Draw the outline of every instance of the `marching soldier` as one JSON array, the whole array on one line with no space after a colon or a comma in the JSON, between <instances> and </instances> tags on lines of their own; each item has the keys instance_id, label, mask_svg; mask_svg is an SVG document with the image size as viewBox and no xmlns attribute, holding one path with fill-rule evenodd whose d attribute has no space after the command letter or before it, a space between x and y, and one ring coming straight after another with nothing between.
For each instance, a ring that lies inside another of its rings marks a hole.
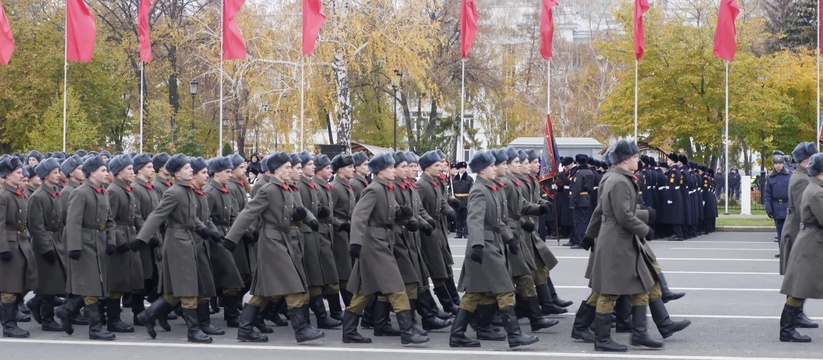
<instances>
[{"instance_id":1,"label":"marching soldier","mask_svg":"<svg viewBox=\"0 0 823 360\"><path fill-rule=\"evenodd\" d=\"M33 167L35 167L41 162L43 158L39 152L35 150L31 150L33 151L30 151L26 158L26 164L24 165L29 165Z\"/></svg>"},{"instance_id":2,"label":"marching soldier","mask_svg":"<svg viewBox=\"0 0 823 360\"><path fill-rule=\"evenodd\" d=\"M62 208L67 211L68 207L68 201L71 192L81 185L85 178L85 177L81 169L83 162L80 157L76 155L73 155L62 162L61 167L61 173L65 174L67 180L65 185L61 191L61 195ZM63 223L65 224L67 214L64 210L63 217Z\"/></svg>"},{"instance_id":3,"label":"marching soldier","mask_svg":"<svg viewBox=\"0 0 823 360\"><path fill-rule=\"evenodd\" d=\"M365 166L368 175L368 163L364 153L358 152L351 156L337 155L332 161L332 169L335 174L334 180L331 184L332 189L331 200L334 205L333 209L333 216L341 222L334 230L332 237L332 248L334 260L339 281L340 295L327 295L331 316L336 319L338 315L343 321L343 310L340 304L342 299L344 305L349 306L352 294L346 290L351 269L352 262L348 252L350 244L349 237L351 230L351 214L355 206L356 201L359 196L359 192L355 192L355 186L360 186L364 189L368 184L358 168ZM362 181L357 179L359 173ZM359 165L356 161L361 161Z\"/></svg>"},{"instance_id":4,"label":"marching soldier","mask_svg":"<svg viewBox=\"0 0 823 360\"><path fill-rule=\"evenodd\" d=\"M468 212L467 208L468 200L468 195L474 181L466 171L467 166L466 162L460 162L456 164L458 174L452 177L452 186L454 191L454 195L458 200L460 204L459 209L457 210L456 233L456 238L463 238L468 236L468 231L466 227L466 220Z\"/></svg>"},{"instance_id":5,"label":"marching soldier","mask_svg":"<svg viewBox=\"0 0 823 360\"><path fill-rule=\"evenodd\" d=\"M199 291L197 299L196 317L192 318L183 314L191 333L192 328L197 329L206 335L224 335L226 331L211 324L210 319L210 310L209 306L211 299L217 296L216 288L214 284L214 273L211 266L211 247L222 245L222 235L211 220L208 196L204 189L210 179L207 162L201 157L189 159L193 175L191 182L197 199L196 212L197 219L213 232L207 236L198 234L195 239L198 275L204 279L197 279L203 286ZM216 240L214 234L221 237L220 241Z\"/></svg>"},{"instance_id":6,"label":"marching soldier","mask_svg":"<svg viewBox=\"0 0 823 360\"><path fill-rule=\"evenodd\" d=\"M244 180L246 165L245 160L238 153L230 156L232 163L232 176L229 182L226 186L230 191L235 205L235 210L238 214L243 211L248 201ZM235 263L243 278L245 286L238 295L242 298L245 293L248 292L252 281L252 277L257 267L255 250L255 246L241 241L233 252ZM249 231L255 229L245 229Z\"/></svg>"},{"instance_id":7,"label":"marching soldier","mask_svg":"<svg viewBox=\"0 0 823 360\"><path fill-rule=\"evenodd\" d=\"M170 158L170 156L164 152L155 155L152 159L153 168L156 172L155 178L152 184L155 188L161 199L163 195L173 184L170 178L171 175L166 167L166 164Z\"/></svg>"},{"instance_id":8,"label":"marching soldier","mask_svg":"<svg viewBox=\"0 0 823 360\"><path fill-rule=\"evenodd\" d=\"M363 151L352 154L353 164L355 170L352 183L352 189L355 196L355 201L358 201L362 192L369 184L367 177L371 174L368 165L369 160L367 155Z\"/></svg>"},{"instance_id":9,"label":"marching soldier","mask_svg":"<svg viewBox=\"0 0 823 360\"><path fill-rule=\"evenodd\" d=\"M25 195L30 198L34 192L39 188L42 183L42 181L35 171L35 166L27 165L22 168L25 180L26 178L24 191Z\"/></svg>"},{"instance_id":10,"label":"marching soldier","mask_svg":"<svg viewBox=\"0 0 823 360\"><path fill-rule=\"evenodd\" d=\"M159 195L151 180L155 173L152 157L148 154L138 154L132 158L135 176L131 185L132 191L137 207L135 213L135 229L138 233L145 221L151 213L159 204ZM144 295L150 303L156 301L159 279L158 265L162 254L158 249L161 244L162 235L159 231L150 239L147 247L142 247L139 251L143 272L143 292L132 293L132 305L133 321L135 325L141 325L137 319L138 314L145 310L144 303ZM157 320L166 331L171 330L164 316Z\"/></svg>"}]
</instances>

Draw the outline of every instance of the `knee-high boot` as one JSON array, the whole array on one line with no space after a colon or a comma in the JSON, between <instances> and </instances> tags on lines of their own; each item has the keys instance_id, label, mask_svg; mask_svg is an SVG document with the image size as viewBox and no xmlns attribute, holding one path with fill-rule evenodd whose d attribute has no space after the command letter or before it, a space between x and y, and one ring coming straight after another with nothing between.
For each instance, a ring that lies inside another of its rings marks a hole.
<instances>
[{"instance_id":1,"label":"knee-high boot","mask_svg":"<svg viewBox=\"0 0 823 360\"><path fill-rule=\"evenodd\" d=\"M30 335L28 331L19 328L17 324L17 319L18 305L15 301L11 303L3 303L2 316L3 337L22 338L28 338Z\"/></svg>"},{"instance_id":2,"label":"knee-high boot","mask_svg":"<svg viewBox=\"0 0 823 360\"><path fill-rule=\"evenodd\" d=\"M64 330L63 326L57 322L56 322L54 318L55 314L55 301L53 296L45 296L43 300L39 309L37 308L32 308L33 312L39 312L42 320L41 325L41 330L49 332L60 332Z\"/></svg>"},{"instance_id":3,"label":"knee-high boot","mask_svg":"<svg viewBox=\"0 0 823 360\"><path fill-rule=\"evenodd\" d=\"M684 329L692 323L688 320L684 320L675 322L670 319L669 314L662 300L663 299L657 299L649 303L649 310L652 316L652 318L658 329L662 337L665 339L671 336L675 333Z\"/></svg>"},{"instance_id":4,"label":"knee-high boot","mask_svg":"<svg viewBox=\"0 0 823 360\"><path fill-rule=\"evenodd\" d=\"M593 323L595 316L595 307L590 305L584 300L581 304L576 314L572 331L571 336L573 339L580 340L587 343L593 343L595 340L595 336L589 328Z\"/></svg>"},{"instance_id":5,"label":"knee-high boot","mask_svg":"<svg viewBox=\"0 0 823 360\"><path fill-rule=\"evenodd\" d=\"M240 315L239 320L237 338L239 341L246 342L268 342L268 337L254 330L254 324L256 321L261 310L260 308L249 304L245 304L243 310Z\"/></svg>"},{"instance_id":6,"label":"knee-high boot","mask_svg":"<svg viewBox=\"0 0 823 360\"><path fill-rule=\"evenodd\" d=\"M374 336L380 337L381 336L400 336L402 332L392 327L391 323L390 314L391 306L389 302L381 301L377 301L374 312Z\"/></svg>"},{"instance_id":7,"label":"knee-high boot","mask_svg":"<svg viewBox=\"0 0 823 360\"><path fill-rule=\"evenodd\" d=\"M812 342L811 338L798 332L796 329L797 325L797 315L800 311L801 307L796 307L785 304L780 319L780 329L779 338L781 342Z\"/></svg>"},{"instance_id":8,"label":"knee-high boot","mask_svg":"<svg viewBox=\"0 0 823 360\"><path fill-rule=\"evenodd\" d=\"M642 346L650 348L663 348L663 342L653 339L648 335L647 326L646 305L642 306L632 306L632 334L630 340L631 345L636 346Z\"/></svg>"},{"instance_id":9,"label":"knee-high boot","mask_svg":"<svg viewBox=\"0 0 823 360\"><path fill-rule=\"evenodd\" d=\"M100 302L85 306L85 314L89 321L89 339L110 341L115 339L115 334L103 328L101 320L101 315Z\"/></svg>"}]
</instances>

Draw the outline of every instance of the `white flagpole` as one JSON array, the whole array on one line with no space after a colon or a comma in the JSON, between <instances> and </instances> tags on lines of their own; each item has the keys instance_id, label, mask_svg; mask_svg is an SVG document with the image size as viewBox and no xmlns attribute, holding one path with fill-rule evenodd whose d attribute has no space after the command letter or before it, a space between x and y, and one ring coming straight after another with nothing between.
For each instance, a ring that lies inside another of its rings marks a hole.
<instances>
[{"instance_id":1,"label":"white flagpole","mask_svg":"<svg viewBox=\"0 0 823 360\"><path fill-rule=\"evenodd\" d=\"M63 105L63 113L62 136L62 151L66 153L67 137L67 75L68 63L67 58L68 52L67 47L68 49L68 10L66 13L66 27L64 37L64 82Z\"/></svg>"},{"instance_id":2,"label":"white flagpole","mask_svg":"<svg viewBox=\"0 0 823 360\"><path fill-rule=\"evenodd\" d=\"M461 79L461 101L460 124L460 132L458 135L458 144L457 149L458 153L455 158L456 160L461 161L465 160L464 157L464 146L463 142L464 126L464 120L465 82L465 67L466 59L463 59L461 63L462 64Z\"/></svg>"},{"instance_id":3,"label":"white flagpole","mask_svg":"<svg viewBox=\"0 0 823 360\"><path fill-rule=\"evenodd\" d=\"M224 70L223 66L224 38L224 33L225 29L223 28L224 18L224 3L225 2L221 1L221 23L220 46L220 82L219 99L220 97L219 106L219 117L218 121L219 129L219 141L218 156L222 156L223 144L223 87L224 83L223 74Z\"/></svg>"},{"instance_id":4,"label":"white flagpole","mask_svg":"<svg viewBox=\"0 0 823 360\"><path fill-rule=\"evenodd\" d=\"M817 76L816 89L816 132L817 138L816 136L815 142L820 149L821 124L820 121L821 115L820 102L821 104L820 96L821 88L820 90L821 70L820 54L821 50L820 37L821 33L820 14L820 0L817 0L817 42L816 65L816 72Z\"/></svg>"},{"instance_id":5,"label":"white flagpole","mask_svg":"<svg viewBox=\"0 0 823 360\"><path fill-rule=\"evenodd\" d=\"M304 97L305 93L304 66L304 62L305 56L301 60L300 69L301 69L300 92L300 151L304 151L304 139L305 138L304 131Z\"/></svg>"},{"instance_id":6,"label":"white flagpole","mask_svg":"<svg viewBox=\"0 0 823 360\"><path fill-rule=\"evenodd\" d=\"M547 59L547 114L550 115L551 113L551 59Z\"/></svg>"},{"instance_id":7,"label":"white flagpole","mask_svg":"<svg viewBox=\"0 0 823 360\"><path fill-rule=\"evenodd\" d=\"M724 176L726 193L725 200L725 209L724 214L728 214L729 196L730 192L728 175L729 171L729 107L728 103L729 95L729 63L727 60L725 63L725 168L726 176Z\"/></svg>"},{"instance_id":8,"label":"white flagpole","mask_svg":"<svg viewBox=\"0 0 823 360\"><path fill-rule=\"evenodd\" d=\"M144 105L144 63L141 59L140 66L140 106L139 104L140 110L139 114L140 121L139 132L140 130L139 152L143 154L144 142L144 131L143 127L144 115L143 109Z\"/></svg>"},{"instance_id":9,"label":"white flagpole","mask_svg":"<svg viewBox=\"0 0 823 360\"><path fill-rule=\"evenodd\" d=\"M634 96L635 94L634 103L634 138L636 142L638 138L638 88L639 90L638 81L638 76L639 62L637 59L635 62L635 79Z\"/></svg>"}]
</instances>

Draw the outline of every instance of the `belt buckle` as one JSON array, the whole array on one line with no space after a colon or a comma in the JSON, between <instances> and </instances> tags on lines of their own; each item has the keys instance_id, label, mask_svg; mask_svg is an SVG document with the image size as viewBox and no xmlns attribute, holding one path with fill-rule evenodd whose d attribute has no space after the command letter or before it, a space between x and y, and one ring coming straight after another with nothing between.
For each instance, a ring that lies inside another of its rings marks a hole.
<instances>
[{"instance_id":1,"label":"belt buckle","mask_svg":"<svg viewBox=\"0 0 823 360\"><path fill-rule=\"evenodd\" d=\"M18 226L18 232L25 232L26 230L26 226L21 224L21 225Z\"/></svg>"},{"instance_id":2,"label":"belt buckle","mask_svg":"<svg viewBox=\"0 0 823 360\"><path fill-rule=\"evenodd\" d=\"M800 229L803 230L806 228L806 225L803 223L800 224Z\"/></svg>"},{"instance_id":3,"label":"belt buckle","mask_svg":"<svg viewBox=\"0 0 823 360\"><path fill-rule=\"evenodd\" d=\"M104 231L106 229L106 225L104 224L99 224L98 226L98 230L100 231Z\"/></svg>"}]
</instances>

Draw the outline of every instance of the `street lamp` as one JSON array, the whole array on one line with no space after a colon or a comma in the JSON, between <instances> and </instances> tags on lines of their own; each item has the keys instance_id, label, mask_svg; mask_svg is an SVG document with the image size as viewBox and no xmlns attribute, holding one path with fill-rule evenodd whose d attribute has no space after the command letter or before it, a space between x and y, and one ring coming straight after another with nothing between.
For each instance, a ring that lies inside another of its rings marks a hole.
<instances>
[{"instance_id":1,"label":"street lamp","mask_svg":"<svg viewBox=\"0 0 823 360\"><path fill-rule=\"evenodd\" d=\"M395 68L394 74L398 76L398 80L397 84L392 84L394 95L394 119L393 140L393 150L397 152L397 93L398 87L402 78L403 73L396 69Z\"/></svg>"},{"instance_id":2,"label":"street lamp","mask_svg":"<svg viewBox=\"0 0 823 360\"><path fill-rule=\"evenodd\" d=\"M195 123L194 117L195 101L195 97L198 91L199 80L194 79L190 81L190 94L192 98L192 113L193 117L192 118L191 129L194 130L194 121Z\"/></svg>"},{"instance_id":3,"label":"street lamp","mask_svg":"<svg viewBox=\"0 0 823 360\"><path fill-rule=\"evenodd\" d=\"M242 131L245 121L245 120L241 115L237 115L236 118L236 122L234 127L232 127L232 134L234 139L235 137L235 150L238 154L240 151L239 147L239 143L236 139L235 134L235 130L239 131L238 132Z\"/></svg>"},{"instance_id":4,"label":"street lamp","mask_svg":"<svg viewBox=\"0 0 823 360\"><path fill-rule=\"evenodd\" d=\"M766 136L764 131L760 130L761 139L762 143L761 150L761 157L760 176L759 185L761 193L761 204L765 206L765 199L762 195L764 191L766 182L766 178L765 163L766 157L765 153L766 151L766 147L765 140Z\"/></svg>"}]
</instances>

